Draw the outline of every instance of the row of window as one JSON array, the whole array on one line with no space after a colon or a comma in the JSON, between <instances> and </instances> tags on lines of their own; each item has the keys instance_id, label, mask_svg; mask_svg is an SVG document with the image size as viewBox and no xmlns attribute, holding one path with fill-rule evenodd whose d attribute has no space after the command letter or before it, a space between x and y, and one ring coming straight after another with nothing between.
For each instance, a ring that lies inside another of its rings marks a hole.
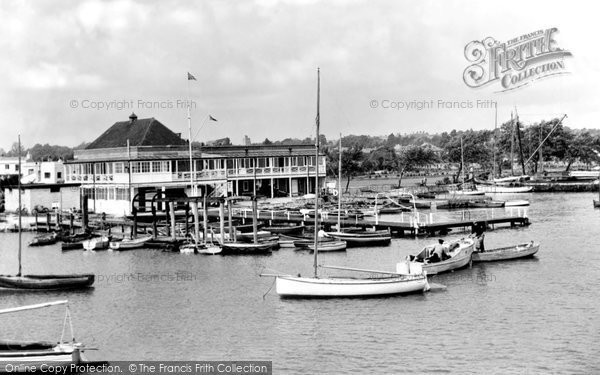
<instances>
[{"instance_id":1,"label":"row of window","mask_svg":"<svg viewBox=\"0 0 600 375\"><path fill-rule=\"evenodd\" d=\"M303 157L252 158L228 159L215 159L193 160L195 171L210 170L218 170L240 168L270 168L302 166L315 166L315 156ZM176 161L150 161L130 162L131 173L151 173L190 172L190 164L189 160L178 160ZM127 173L127 164L124 162L107 162L105 163L88 163L67 165L67 173L76 175L81 174L95 174L99 175L108 174L116 174Z\"/></svg>"},{"instance_id":2,"label":"row of window","mask_svg":"<svg viewBox=\"0 0 600 375\"><path fill-rule=\"evenodd\" d=\"M129 201L129 189L125 188L99 187L97 188L82 188L82 194L88 196L88 199L103 200L122 200Z\"/></svg>"}]
</instances>

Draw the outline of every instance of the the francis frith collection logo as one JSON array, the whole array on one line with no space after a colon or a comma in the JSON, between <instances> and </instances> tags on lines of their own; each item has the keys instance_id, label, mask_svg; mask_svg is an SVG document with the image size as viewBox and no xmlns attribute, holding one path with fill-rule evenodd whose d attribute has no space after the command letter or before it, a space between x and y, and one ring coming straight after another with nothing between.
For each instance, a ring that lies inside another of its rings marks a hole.
<instances>
[{"instance_id":1,"label":"the francis frith collection logo","mask_svg":"<svg viewBox=\"0 0 600 375\"><path fill-rule=\"evenodd\" d=\"M490 36L480 41L473 41L466 45L464 53L466 58L471 64L465 70L463 74L463 80L469 87L477 88L496 83L500 84L500 92L511 90L521 87L541 78L568 73L565 64L565 58L572 56L570 52L560 48L554 38L558 31L557 27L544 30L539 30L512 39L506 42L499 42Z\"/></svg>"}]
</instances>

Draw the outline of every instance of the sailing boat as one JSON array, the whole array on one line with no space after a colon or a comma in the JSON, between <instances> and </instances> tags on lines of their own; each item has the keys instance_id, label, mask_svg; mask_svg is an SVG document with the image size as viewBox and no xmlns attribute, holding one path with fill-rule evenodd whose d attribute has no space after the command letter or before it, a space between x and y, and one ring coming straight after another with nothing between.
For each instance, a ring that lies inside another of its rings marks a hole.
<instances>
[{"instance_id":1,"label":"sailing boat","mask_svg":"<svg viewBox=\"0 0 600 375\"><path fill-rule=\"evenodd\" d=\"M302 277L302 276L262 274L261 276L275 276L276 292L282 297L299 297L304 298L319 297L323 298L332 297L366 297L421 292L429 290L426 273L417 265L410 264L408 272L404 273L359 269L355 268L328 266L318 266L319 242L318 234L319 228L319 215L315 215L314 222L314 259L313 263L314 273L313 277ZM318 212L319 206L318 162L320 149L319 140L320 116L320 70L317 69L317 105L316 128L316 154L315 193L315 212ZM362 273L379 276L361 277L319 277L318 267Z\"/></svg>"},{"instance_id":2,"label":"sailing boat","mask_svg":"<svg viewBox=\"0 0 600 375\"><path fill-rule=\"evenodd\" d=\"M522 154L521 156L523 175L521 176L514 176L514 146L515 130L520 141L520 132L518 122L518 114L515 120L513 120L512 113L511 114L511 124L514 122L515 124L511 129L511 151L510 155L511 173L511 177L500 178L496 178L495 174L496 162L495 158L496 150L496 143L494 138L493 165L492 182L477 181L476 189L481 192L488 193L506 194L519 193L524 193L532 191L534 187L528 186L519 186L521 182L529 179L529 176L525 175L525 169ZM497 124L497 108L494 133L494 137L496 132ZM520 151L522 153L521 148Z\"/></svg>"},{"instance_id":3,"label":"sailing boat","mask_svg":"<svg viewBox=\"0 0 600 375\"><path fill-rule=\"evenodd\" d=\"M49 366L65 366L79 363L85 360L82 355L83 347L81 343L76 342L74 338L68 301L65 300L0 310L0 314L12 313L61 305L66 305L65 319L62 332L61 337L58 343L50 342L26 342L0 341L0 373L17 372L27 372L34 367L38 370L42 365ZM72 340L70 342L63 340L67 321L71 329Z\"/></svg>"},{"instance_id":4,"label":"sailing boat","mask_svg":"<svg viewBox=\"0 0 600 375\"><path fill-rule=\"evenodd\" d=\"M88 288L94 283L95 278L95 274L46 275L22 275L22 227L21 198L21 180L19 174L18 183L18 202L19 206L18 213L18 236L19 234L18 261L19 266L17 275L0 275L0 289L21 290L58 290ZM19 152L18 159L19 171L21 171L21 145L19 136L18 141Z\"/></svg>"},{"instance_id":5,"label":"sailing boat","mask_svg":"<svg viewBox=\"0 0 600 375\"><path fill-rule=\"evenodd\" d=\"M593 203L594 207L600 207L600 171L599 173L598 181L599 183L598 187L599 191L599 199L597 200L593 200Z\"/></svg>"}]
</instances>

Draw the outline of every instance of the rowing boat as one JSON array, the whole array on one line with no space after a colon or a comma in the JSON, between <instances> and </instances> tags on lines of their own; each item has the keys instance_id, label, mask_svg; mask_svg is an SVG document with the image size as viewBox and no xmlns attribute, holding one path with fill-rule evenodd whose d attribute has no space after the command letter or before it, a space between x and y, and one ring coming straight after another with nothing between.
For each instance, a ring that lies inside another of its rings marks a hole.
<instances>
[{"instance_id":1,"label":"rowing boat","mask_svg":"<svg viewBox=\"0 0 600 375\"><path fill-rule=\"evenodd\" d=\"M372 231L350 232L352 233L344 232L326 232L326 235L337 240L346 241L348 244L348 246L382 246L389 245L391 241L391 234L387 231Z\"/></svg>"},{"instance_id":2,"label":"rowing boat","mask_svg":"<svg viewBox=\"0 0 600 375\"><path fill-rule=\"evenodd\" d=\"M471 262L472 256L474 249L474 241L468 238L464 238L444 245L449 258L438 262L431 262L428 257L428 255L435 245L430 245L426 247L420 252L414 256L410 256L410 260L416 262L423 263L423 269L429 275L441 273L456 270L466 266ZM404 263L400 263L396 266L398 267Z\"/></svg>"},{"instance_id":3,"label":"rowing boat","mask_svg":"<svg viewBox=\"0 0 600 375\"><path fill-rule=\"evenodd\" d=\"M145 236L132 239L124 239L121 241L110 241L110 249L120 251L141 248L149 241L152 239L152 236Z\"/></svg>"},{"instance_id":4,"label":"rowing boat","mask_svg":"<svg viewBox=\"0 0 600 375\"><path fill-rule=\"evenodd\" d=\"M318 251L321 252L345 251L347 247L347 242L345 241L331 241L329 242L319 243L318 246ZM310 251L314 251L314 244L311 244L307 247Z\"/></svg>"},{"instance_id":5,"label":"rowing boat","mask_svg":"<svg viewBox=\"0 0 600 375\"><path fill-rule=\"evenodd\" d=\"M493 249L482 252L477 251L473 252L472 257L473 262L483 262L507 260L519 259L521 258L530 257L537 253L539 249L539 244L532 241L530 243L526 243L513 246Z\"/></svg>"},{"instance_id":6,"label":"rowing boat","mask_svg":"<svg viewBox=\"0 0 600 375\"><path fill-rule=\"evenodd\" d=\"M95 280L95 274L74 274L72 275L24 275L20 276L0 275L0 289L23 290L30 290L28 291L39 290L43 291L50 290L62 290L86 288L91 287Z\"/></svg>"}]
</instances>

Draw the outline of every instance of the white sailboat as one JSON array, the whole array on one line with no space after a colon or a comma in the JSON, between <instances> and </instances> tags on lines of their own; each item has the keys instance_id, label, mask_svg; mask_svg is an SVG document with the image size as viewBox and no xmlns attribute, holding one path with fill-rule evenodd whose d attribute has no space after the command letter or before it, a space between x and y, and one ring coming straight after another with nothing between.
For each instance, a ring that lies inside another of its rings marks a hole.
<instances>
[{"instance_id":1,"label":"white sailboat","mask_svg":"<svg viewBox=\"0 0 600 375\"><path fill-rule=\"evenodd\" d=\"M318 262L319 246L318 234L319 226L319 215L315 215L314 230L314 259L313 266L315 274L311 277L304 277L300 276L263 274L261 276L275 276L276 291L280 297L297 297L304 298L319 297L323 298L340 297L367 297L411 293L427 291L429 287L426 274L419 265L407 266L406 272L403 273L330 266L319 266ZM319 203L318 164L319 157L320 99L320 72L318 69L317 94L316 140L316 159L317 171L315 175L315 209L318 213ZM319 277L319 267L360 273L368 273L370 277Z\"/></svg>"},{"instance_id":2,"label":"white sailboat","mask_svg":"<svg viewBox=\"0 0 600 375\"><path fill-rule=\"evenodd\" d=\"M65 366L79 363L85 360L82 355L83 349L83 344L76 342L74 338L68 301L64 300L6 309L0 310L0 315L60 305L66 305L65 322L59 342L30 342L0 341L0 373L19 372L27 372L35 366L39 369L41 365L50 366L56 366L60 365ZM71 331L72 341L64 340L65 329L68 321Z\"/></svg>"}]
</instances>

